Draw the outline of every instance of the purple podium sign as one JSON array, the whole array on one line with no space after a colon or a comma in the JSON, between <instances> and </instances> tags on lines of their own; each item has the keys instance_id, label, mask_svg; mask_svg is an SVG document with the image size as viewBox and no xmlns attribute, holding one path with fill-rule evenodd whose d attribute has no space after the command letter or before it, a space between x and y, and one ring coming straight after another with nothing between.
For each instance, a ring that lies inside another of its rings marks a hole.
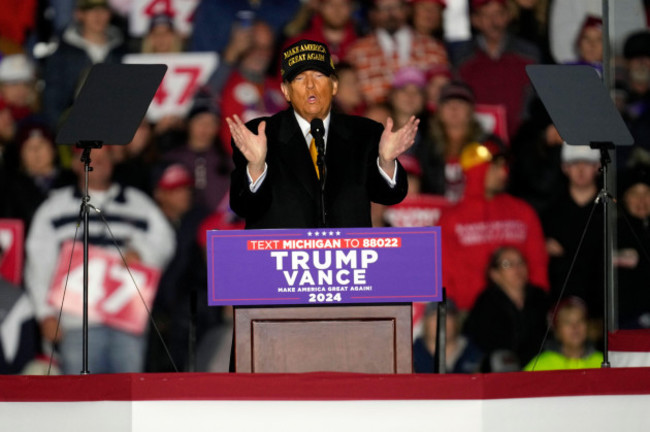
<instances>
[{"instance_id":1,"label":"purple podium sign","mask_svg":"<svg viewBox=\"0 0 650 432\"><path fill-rule=\"evenodd\" d=\"M208 258L208 305L272 305L416 302L441 301L442 295L440 227L422 228L368 228L211 231L207 232Z\"/></svg>"}]
</instances>

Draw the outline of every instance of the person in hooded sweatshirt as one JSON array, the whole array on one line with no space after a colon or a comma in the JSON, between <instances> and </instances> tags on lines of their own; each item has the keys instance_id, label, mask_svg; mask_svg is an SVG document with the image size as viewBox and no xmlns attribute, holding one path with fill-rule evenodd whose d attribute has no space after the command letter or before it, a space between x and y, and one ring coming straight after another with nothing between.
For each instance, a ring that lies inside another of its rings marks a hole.
<instances>
[{"instance_id":1,"label":"person in hooded sweatshirt","mask_svg":"<svg viewBox=\"0 0 650 432\"><path fill-rule=\"evenodd\" d=\"M502 145L493 141L487 141L482 144L474 143L467 146L460 155L460 163L466 177L466 184L463 198L454 206L445 210L440 220L442 235L443 271L443 283L450 298L454 299L462 312L470 309L485 285L485 270L488 266L490 254L499 246L516 246L523 254L528 266L530 277L530 282L547 290L549 285L547 271L548 258L541 224L537 215L533 208L525 202L505 192L508 178L508 168L506 155Z\"/></svg>"},{"instance_id":2,"label":"person in hooded sweatshirt","mask_svg":"<svg viewBox=\"0 0 650 432\"><path fill-rule=\"evenodd\" d=\"M43 77L45 82L45 87L43 93L43 112L50 126L56 128L62 114L67 108L71 106L76 95L76 91L80 86L90 68L96 63L120 63L121 58L125 51L124 38L119 29L110 25L112 13L107 0L77 0L73 23L63 32L56 51L45 60Z\"/></svg>"}]
</instances>

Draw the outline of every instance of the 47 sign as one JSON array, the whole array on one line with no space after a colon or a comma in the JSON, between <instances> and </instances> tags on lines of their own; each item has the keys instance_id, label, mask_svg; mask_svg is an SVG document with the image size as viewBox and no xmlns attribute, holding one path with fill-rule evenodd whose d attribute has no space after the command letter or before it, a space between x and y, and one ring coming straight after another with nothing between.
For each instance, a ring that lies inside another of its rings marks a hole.
<instances>
[{"instance_id":1,"label":"47 sign","mask_svg":"<svg viewBox=\"0 0 650 432\"><path fill-rule=\"evenodd\" d=\"M157 269L138 264L131 264L128 270L124 265L120 256L91 245L89 249L88 272L88 305L89 321L114 327L131 333L140 334L144 331L148 317L147 310L151 308L157 289L160 273ZM63 301L63 310L73 315L82 316L83 294L83 248L81 244L76 244L73 252L73 244L69 241L61 250L60 257L49 293L48 302L58 309ZM68 274L68 263L71 269Z\"/></svg>"},{"instance_id":2,"label":"47 sign","mask_svg":"<svg viewBox=\"0 0 650 432\"><path fill-rule=\"evenodd\" d=\"M124 63L137 64L166 64L168 69L147 112L147 117L150 121L155 122L168 115L185 116L191 107L192 99L198 88L205 84L217 66L218 62L218 57L216 53L209 53L142 54L131 54L124 57Z\"/></svg>"}]
</instances>

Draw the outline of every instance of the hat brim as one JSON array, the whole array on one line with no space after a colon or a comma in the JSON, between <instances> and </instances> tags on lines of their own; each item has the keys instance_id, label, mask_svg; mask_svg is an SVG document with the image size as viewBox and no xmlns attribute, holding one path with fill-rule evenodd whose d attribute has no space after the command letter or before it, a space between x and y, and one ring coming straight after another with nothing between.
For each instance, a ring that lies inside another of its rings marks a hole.
<instances>
[{"instance_id":1,"label":"hat brim","mask_svg":"<svg viewBox=\"0 0 650 432\"><path fill-rule=\"evenodd\" d=\"M456 99L457 100L462 100L469 103L473 105L475 104L475 102L474 98L469 95L466 94L461 92L455 92L445 95L444 95L440 98L439 103L442 104L447 101Z\"/></svg>"},{"instance_id":2,"label":"hat brim","mask_svg":"<svg viewBox=\"0 0 650 432\"><path fill-rule=\"evenodd\" d=\"M324 64L314 63L310 63L304 62L304 64L293 66L290 71L286 72L283 78L284 81L289 82L293 81L296 76L305 71L310 70L318 71L328 76L334 75L334 70Z\"/></svg>"}]
</instances>

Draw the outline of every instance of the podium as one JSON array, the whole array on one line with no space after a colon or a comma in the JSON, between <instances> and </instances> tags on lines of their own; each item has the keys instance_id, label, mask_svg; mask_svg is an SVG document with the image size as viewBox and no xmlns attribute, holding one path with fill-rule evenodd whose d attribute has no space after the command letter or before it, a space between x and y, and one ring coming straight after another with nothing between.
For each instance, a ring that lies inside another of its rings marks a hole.
<instances>
[{"instance_id":1,"label":"podium","mask_svg":"<svg viewBox=\"0 0 650 432\"><path fill-rule=\"evenodd\" d=\"M440 301L442 297L440 251L440 229L436 227L422 228L360 228L295 230L208 231L207 236L208 262L208 305L234 305L234 364L236 372L263 373L323 372L357 372L379 374L397 374L412 373L412 302Z\"/></svg>"},{"instance_id":2,"label":"podium","mask_svg":"<svg viewBox=\"0 0 650 432\"><path fill-rule=\"evenodd\" d=\"M235 372L274 373L328 371L375 373L379 374L412 373L412 319L411 304L397 304L284 307L236 307L235 312Z\"/></svg>"}]
</instances>

